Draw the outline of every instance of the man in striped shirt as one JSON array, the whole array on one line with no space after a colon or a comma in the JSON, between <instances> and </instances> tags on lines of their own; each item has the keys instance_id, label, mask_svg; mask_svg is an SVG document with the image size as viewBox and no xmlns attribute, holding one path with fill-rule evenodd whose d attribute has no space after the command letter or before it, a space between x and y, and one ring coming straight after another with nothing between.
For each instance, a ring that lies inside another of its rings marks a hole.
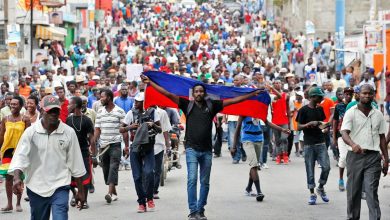
<instances>
[{"instance_id":1,"label":"man in striped shirt","mask_svg":"<svg viewBox=\"0 0 390 220\"><path fill-rule=\"evenodd\" d=\"M110 203L117 200L117 193L115 188L118 183L118 171L121 158L121 148L122 136L127 141L127 133L120 134L119 129L121 122L125 119L125 114L124 110L120 108L113 103L113 92L108 89L103 89L101 92L101 102L103 107L98 111L95 126L95 141L99 140L101 155L100 157L102 166L105 183L109 186L108 194L105 197L106 202ZM128 152L128 142L125 142L125 152Z\"/></svg>"}]
</instances>

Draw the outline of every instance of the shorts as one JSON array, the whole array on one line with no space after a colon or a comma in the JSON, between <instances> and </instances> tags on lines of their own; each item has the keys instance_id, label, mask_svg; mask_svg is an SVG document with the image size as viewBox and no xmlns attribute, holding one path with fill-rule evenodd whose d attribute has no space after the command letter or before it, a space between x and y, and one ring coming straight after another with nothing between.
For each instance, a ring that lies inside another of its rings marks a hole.
<instances>
[{"instance_id":1,"label":"shorts","mask_svg":"<svg viewBox=\"0 0 390 220\"><path fill-rule=\"evenodd\" d=\"M302 130L299 135L299 141L302 141L303 143L304 139L304 133Z\"/></svg>"},{"instance_id":2,"label":"shorts","mask_svg":"<svg viewBox=\"0 0 390 220\"><path fill-rule=\"evenodd\" d=\"M294 131L294 136L293 143L296 144L294 143L299 143L300 139L300 133L301 135L302 131Z\"/></svg>"},{"instance_id":3,"label":"shorts","mask_svg":"<svg viewBox=\"0 0 390 220\"><path fill-rule=\"evenodd\" d=\"M341 137L339 137L338 140L339 157L338 166L341 168L345 168L346 166L346 159L348 151L350 147L345 143Z\"/></svg>"},{"instance_id":4,"label":"shorts","mask_svg":"<svg viewBox=\"0 0 390 220\"><path fill-rule=\"evenodd\" d=\"M247 157L247 161L249 162L249 166L252 168L254 167L258 167L260 161L259 160L263 146L263 142L244 142L243 145L243 147L246 153Z\"/></svg>"}]
</instances>

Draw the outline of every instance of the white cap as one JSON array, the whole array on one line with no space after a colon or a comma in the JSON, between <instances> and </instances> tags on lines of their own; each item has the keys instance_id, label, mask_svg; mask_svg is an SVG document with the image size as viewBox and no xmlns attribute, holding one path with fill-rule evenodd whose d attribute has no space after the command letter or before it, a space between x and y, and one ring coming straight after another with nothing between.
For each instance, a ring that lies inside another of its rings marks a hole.
<instances>
[{"instance_id":1,"label":"white cap","mask_svg":"<svg viewBox=\"0 0 390 220\"><path fill-rule=\"evenodd\" d=\"M135 101L140 101L138 102L144 101L144 94L145 93L142 92L138 93L135 97Z\"/></svg>"},{"instance_id":2,"label":"white cap","mask_svg":"<svg viewBox=\"0 0 390 220\"><path fill-rule=\"evenodd\" d=\"M92 78L92 80L100 80L100 77L98 75L94 75Z\"/></svg>"},{"instance_id":3,"label":"white cap","mask_svg":"<svg viewBox=\"0 0 390 220\"><path fill-rule=\"evenodd\" d=\"M216 82L219 83L224 83L224 80L220 79Z\"/></svg>"},{"instance_id":4,"label":"white cap","mask_svg":"<svg viewBox=\"0 0 390 220\"><path fill-rule=\"evenodd\" d=\"M286 68L281 68L279 72L284 73L288 72Z\"/></svg>"},{"instance_id":5,"label":"white cap","mask_svg":"<svg viewBox=\"0 0 390 220\"><path fill-rule=\"evenodd\" d=\"M55 88L59 87L63 87L64 86L60 83L62 82L57 81L53 81L52 87Z\"/></svg>"},{"instance_id":6,"label":"white cap","mask_svg":"<svg viewBox=\"0 0 390 220\"><path fill-rule=\"evenodd\" d=\"M304 93L302 91L298 91L297 90L296 95L303 97L304 97Z\"/></svg>"},{"instance_id":7,"label":"white cap","mask_svg":"<svg viewBox=\"0 0 390 220\"><path fill-rule=\"evenodd\" d=\"M191 77L198 77L198 74L194 73L193 74L192 72Z\"/></svg>"}]
</instances>

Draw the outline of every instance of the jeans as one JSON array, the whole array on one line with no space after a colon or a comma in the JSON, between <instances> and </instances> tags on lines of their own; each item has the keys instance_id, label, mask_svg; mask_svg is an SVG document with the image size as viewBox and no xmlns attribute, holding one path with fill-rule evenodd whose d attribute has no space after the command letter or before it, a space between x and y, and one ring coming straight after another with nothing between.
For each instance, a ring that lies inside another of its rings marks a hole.
<instances>
[{"instance_id":1,"label":"jeans","mask_svg":"<svg viewBox=\"0 0 390 220\"><path fill-rule=\"evenodd\" d=\"M260 156L259 160L261 164L266 164L267 162L268 150L270 145L271 139L271 130L269 126L264 126L260 126L262 127L264 142L262 152Z\"/></svg>"},{"instance_id":2,"label":"jeans","mask_svg":"<svg viewBox=\"0 0 390 220\"><path fill-rule=\"evenodd\" d=\"M31 216L31 220L50 220L50 210L52 213L52 220L68 220L69 201L69 194L70 186L64 186L57 189L52 196L48 197L41 197L40 195L36 194L27 188L27 194L30 200Z\"/></svg>"},{"instance_id":3,"label":"jeans","mask_svg":"<svg viewBox=\"0 0 390 220\"><path fill-rule=\"evenodd\" d=\"M315 184L315 178L314 174L315 170L315 162L317 161L321 166L321 172L319 182L319 184L324 185L326 184L330 170L330 162L329 157L325 143L320 143L322 144L310 145L305 145L304 148L305 165L306 169L307 181L308 189L314 189L316 185Z\"/></svg>"},{"instance_id":4,"label":"jeans","mask_svg":"<svg viewBox=\"0 0 390 220\"><path fill-rule=\"evenodd\" d=\"M137 202L141 205L145 205L147 199L148 201L153 199L154 181L154 172L155 164L154 151L153 149L146 153L134 152L132 149L130 152L130 159L132 171L135 187L137 194L138 198Z\"/></svg>"},{"instance_id":5,"label":"jeans","mask_svg":"<svg viewBox=\"0 0 390 220\"><path fill-rule=\"evenodd\" d=\"M154 190L153 188L154 194L158 194L158 190L160 185L160 179L162 171L163 159L164 155L164 151L161 151L161 152L155 155L154 156L155 160L154 173Z\"/></svg>"},{"instance_id":6,"label":"jeans","mask_svg":"<svg viewBox=\"0 0 390 220\"><path fill-rule=\"evenodd\" d=\"M222 139L223 134L223 130L221 126L217 126L216 129L216 135L215 140L216 138L213 148L214 150L214 154L217 155L221 155Z\"/></svg>"},{"instance_id":7,"label":"jeans","mask_svg":"<svg viewBox=\"0 0 390 220\"><path fill-rule=\"evenodd\" d=\"M199 212L200 211L204 211L204 207L207 203L207 199L209 191L210 186L209 181L210 183L210 175L212 163L212 151L203 151L205 152L195 150L188 146L186 149L187 176L187 183L188 205L191 213ZM199 199L198 201L197 192L198 168L199 165L200 183L200 190Z\"/></svg>"},{"instance_id":8,"label":"jeans","mask_svg":"<svg viewBox=\"0 0 390 220\"><path fill-rule=\"evenodd\" d=\"M389 101L385 103L385 108L387 115L389 115L390 117L390 102Z\"/></svg>"},{"instance_id":9,"label":"jeans","mask_svg":"<svg viewBox=\"0 0 390 220\"><path fill-rule=\"evenodd\" d=\"M228 121L228 143L229 149L233 147L232 145L234 140L234 136L236 129L237 125L237 121ZM241 156L245 157L246 155L246 154L241 144L241 141L237 141L236 146L235 146L237 150L233 157L233 160L235 160L239 161L241 158ZM240 137L237 139L240 140Z\"/></svg>"}]
</instances>

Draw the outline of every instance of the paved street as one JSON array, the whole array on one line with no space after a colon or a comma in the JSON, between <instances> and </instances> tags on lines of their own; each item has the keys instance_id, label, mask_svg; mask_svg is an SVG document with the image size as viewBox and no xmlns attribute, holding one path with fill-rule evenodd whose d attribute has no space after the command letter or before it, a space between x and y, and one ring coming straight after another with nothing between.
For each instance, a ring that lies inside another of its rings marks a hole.
<instances>
[{"instance_id":1,"label":"paved street","mask_svg":"<svg viewBox=\"0 0 390 220\"><path fill-rule=\"evenodd\" d=\"M248 220L263 219L336 219L346 219L346 193L339 192L337 186L338 169L332 160L332 168L326 189L331 200L329 204L323 204L320 200L315 207L306 205L309 193L306 188L305 172L303 158L292 157L292 163L287 166L277 166L270 162L270 169L261 171L260 176L262 189L266 197L264 201L260 203L255 201L255 198L244 197L243 192L247 182L249 169L247 164L232 165L228 151L224 150L222 158L214 159L213 164L210 193L206 213L209 219L237 220L242 219ZM104 199L106 188L102 183L102 174L101 169L96 169L96 192L89 197L90 209L81 211L71 208L70 219L94 220L99 219L129 219L133 220L144 219L178 220L185 219L188 213L187 206L185 165L181 170L174 170L168 174L166 186L161 188L161 199L156 201L156 211L143 214L136 213L137 204L134 186L130 171L120 171L119 200L107 206ZM390 187L384 189L383 184L390 185L390 177L381 178L381 183L379 191L383 219L390 219ZM0 220L14 220L29 219L29 212L28 203L23 201L22 206L26 210L22 213L0 214ZM4 182L1 186L0 195L1 206L4 206L6 200L4 186ZM368 215L365 201L362 201L362 219L367 219Z\"/></svg>"}]
</instances>

